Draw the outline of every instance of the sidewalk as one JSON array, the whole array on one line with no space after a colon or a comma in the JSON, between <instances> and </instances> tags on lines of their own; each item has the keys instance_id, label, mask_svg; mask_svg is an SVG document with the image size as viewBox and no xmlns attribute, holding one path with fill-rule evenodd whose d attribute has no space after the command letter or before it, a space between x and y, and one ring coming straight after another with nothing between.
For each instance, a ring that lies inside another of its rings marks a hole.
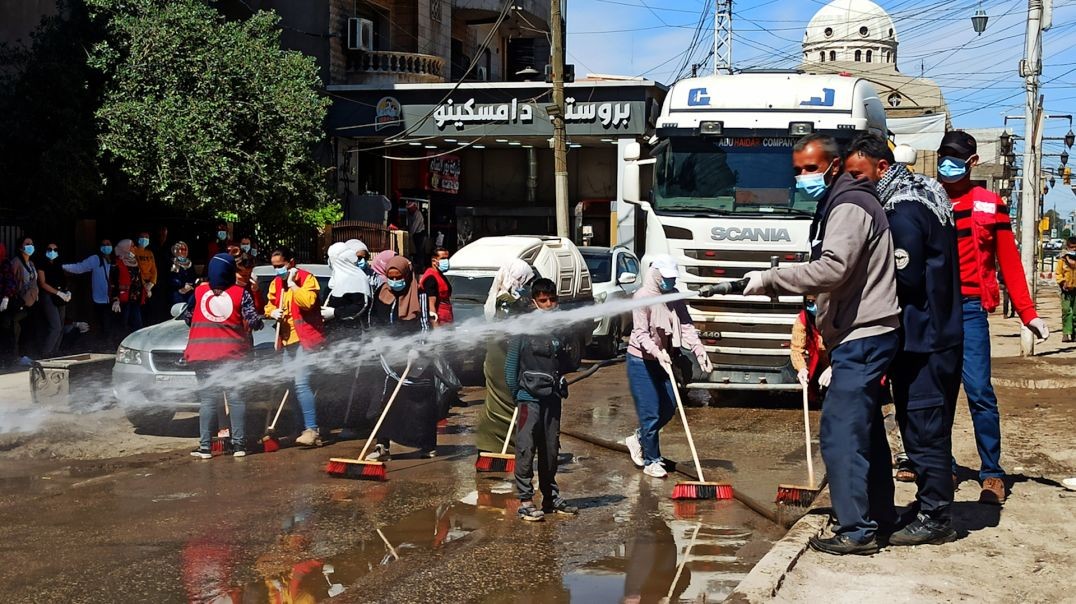
<instances>
[{"instance_id":1,"label":"sidewalk","mask_svg":"<svg viewBox=\"0 0 1076 604\"><path fill-rule=\"evenodd\" d=\"M801 546L792 553L803 553L784 576L772 601L787 602L947 602L970 601L999 602L1076 602L1069 585L1076 571L1076 493L1067 493L1057 484L1062 478L1076 475L1076 449L1072 446L1076 425L1074 390L1004 386L996 387L1002 414L1003 449L1002 464L1009 473L1010 496L1004 507L979 505L978 458L965 398L961 394L954 430L954 452L963 469L954 507L954 523L961 537L957 542L940 546L890 547L875 556L832 556L804 549L808 533L789 534ZM1036 359L1019 359L1018 321L994 316L991 321L995 374L1004 382L1023 380L1030 384L1049 385L1052 380L1066 382L1076 377L1076 344L1061 344L1059 304L1053 288L1040 288L1040 314L1055 331L1047 343L1038 347ZM914 485L897 483L897 505L906 505L914 499ZM749 598L760 602L771 598L755 596Z\"/></svg>"}]
</instances>

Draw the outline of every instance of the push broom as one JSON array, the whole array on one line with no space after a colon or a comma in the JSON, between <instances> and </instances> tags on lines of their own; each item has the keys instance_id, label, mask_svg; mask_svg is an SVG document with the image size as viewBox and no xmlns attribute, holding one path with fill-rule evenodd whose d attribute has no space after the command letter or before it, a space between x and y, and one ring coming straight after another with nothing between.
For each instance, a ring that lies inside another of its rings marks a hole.
<instances>
[{"instance_id":1,"label":"push broom","mask_svg":"<svg viewBox=\"0 0 1076 604\"><path fill-rule=\"evenodd\" d=\"M672 500L706 500L710 499L725 500L733 498L733 487L729 483L705 481L698 455L688 423L686 413L677 386L675 377L670 366L662 364L671 381L677 408L681 417L692 456L698 480L694 481L680 482L675 485L672 494Z\"/></svg>"},{"instance_id":2,"label":"push broom","mask_svg":"<svg viewBox=\"0 0 1076 604\"><path fill-rule=\"evenodd\" d=\"M511 435L518 416L518 405L514 410L510 423L506 432L502 448L500 453L480 452L479 457L475 464L476 472L494 472L513 473L515 469L515 455L510 455L506 453Z\"/></svg>"},{"instance_id":3,"label":"push broom","mask_svg":"<svg viewBox=\"0 0 1076 604\"><path fill-rule=\"evenodd\" d=\"M376 440L376 436L390 409L401 389L412 367L412 362L409 360L392 394L388 400L378 420L360 453L356 459L342 458L331 458L327 464L325 470L331 476L369 480L384 480L388 477L384 461L372 461L365 458L371 446Z\"/></svg>"},{"instance_id":4,"label":"push broom","mask_svg":"<svg viewBox=\"0 0 1076 604\"><path fill-rule=\"evenodd\" d=\"M808 384L804 383L802 391L805 444L808 478L808 486L799 485L779 484L777 490L776 503L794 507L809 507L818 493L819 489L815 481L808 409Z\"/></svg>"},{"instance_id":5,"label":"push broom","mask_svg":"<svg viewBox=\"0 0 1076 604\"><path fill-rule=\"evenodd\" d=\"M215 456L224 454L226 449L226 444L230 437L230 415L227 396L224 392L223 397L224 415L218 423L220 424L217 435L211 442L211 454ZM228 421L226 426L224 421Z\"/></svg>"},{"instance_id":6,"label":"push broom","mask_svg":"<svg viewBox=\"0 0 1076 604\"><path fill-rule=\"evenodd\" d=\"M291 390L286 390L276 412L273 420L266 430L266 433L261 440L264 453L270 453L275 452L280 449L280 444L276 434L276 425Z\"/></svg>"}]
</instances>

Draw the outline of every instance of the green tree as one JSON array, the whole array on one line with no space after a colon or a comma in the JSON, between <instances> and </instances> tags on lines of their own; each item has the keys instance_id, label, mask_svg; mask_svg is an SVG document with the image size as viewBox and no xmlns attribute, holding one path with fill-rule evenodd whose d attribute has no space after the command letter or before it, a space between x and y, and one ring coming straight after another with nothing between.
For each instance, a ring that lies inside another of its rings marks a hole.
<instances>
[{"instance_id":1,"label":"green tree","mask_svg":"<svg viewBox=\"0 0 1076 604\"><path fill-rule=\"evenodd\" d=\"M96 114L100 125L99 142L104 155L114 161L134 186L144 189L148 199L190 211L207 211L225 219L254 221L264 226L287 224L322 225L340 218L339 206L328 194L326 170L315 159L315 149L324 139L323 121L330 101L320 94L321 85L314 60L298 52L281 50L277 14L262 11L243 21L229 21L202 0L87 0L94 15L106 29L105 41L94 48L89 61L107 77L103 101Z\"/></svg>"}]
</instances>

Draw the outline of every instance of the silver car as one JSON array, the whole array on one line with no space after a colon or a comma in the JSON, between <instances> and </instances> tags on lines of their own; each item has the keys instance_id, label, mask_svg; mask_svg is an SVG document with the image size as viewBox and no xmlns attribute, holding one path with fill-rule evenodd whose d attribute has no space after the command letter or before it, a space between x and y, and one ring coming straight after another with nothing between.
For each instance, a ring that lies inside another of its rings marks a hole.
<instances>
[{"instance_id":1,"label":"silver car","mask_svg":"<svg viewBox=\"0 0 1076 604\"><path fill-rule=\"evenodd\" d=\"M627 248L620 246L611 248L607 247L588 246L579 248L590 272L594 298L596 303L603 303L631 298L642 284L642 275L638 258ZM596 321L593 336L593 344L601 358L610 358L616 356L619 352L624 335L630 333L632 318L630 312L618 315L606 316Z\"/></svg>"},{"instance_id":2,"label":"silver car","mask_svg":"<svg viewBox=\"0 0 1076 604\"><path fill-rule=\"evenodd\" d=\"M197 386L194 373L181 364L190 329L182 319L184 305L178 304L172 308L173 319L133 332L124 339L117 350L112 377L114 396L130 421L138 430L151 431L159 430L171 420L177 411L198 411ZM273 354L274 320L267 318L262 329L253 333L255 355ZM322 302L328 294L329 267L324 264L303 264L298 267L315 276L319 282ZM254 267L253 275L266 296L274 275L272 265Z\"/></svg>"}]
</instances>

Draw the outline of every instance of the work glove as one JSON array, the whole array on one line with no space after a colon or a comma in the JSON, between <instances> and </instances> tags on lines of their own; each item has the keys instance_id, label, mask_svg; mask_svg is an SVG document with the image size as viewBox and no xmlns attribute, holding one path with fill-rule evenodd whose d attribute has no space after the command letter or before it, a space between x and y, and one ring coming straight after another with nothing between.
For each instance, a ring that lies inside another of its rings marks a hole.
<instances>
[{"instance_id":1,"label":"work glove","mask_svg":"<svg viewBox=\"0 0 1076 604\"><path fill-rule=\"evenodd\" d=\"M763 282L763 271L751 271L745 274L748 281L743 293L745 296L750 295L764 295L766 292Z\"/></svg>"},{"instance_id":2,"label":"work glove","mask_svg":"<svg viewBox=\"0 0 1076 604\"><path fill-rule=\"evenodd\" d=\"M827 367L822 373L819 377L819 385L827 389L830 385L832 377L832 367Z\"/></svg>"},{"instance_id":3,"label":"work glove","mask_svg":"<svg viewBox=\"0 0 1076 604\"><path fill-rule=\"evenodd\" d=\"M805 368L801 368L797 373L797 379L801 384L806 385L809 381L809 371Z\"/></svg>"},{"instance_id":4,"label":"work glove","mask_svg":"<svg viewBox=\"0 0 1076 604\"><path fill-rule=\"evenodd\" d=\"M57 292L57 296L66 303L70 302L72 295L70 292L62 291Z\"/></svg>"},{"instance_id":5,"label":"work glove","mask_svg":"<svg viewBox=\"0 0 1076 604\"><path fill-rule=\"evenodd\" d=\"M114 300L111 307L112 312L116 313L120 313L121 311L121 306L119 300Z\"/></svg>"},{"instance_id":6,"label":"work glove","mask_svg":"<svg viewBox=\"0 0 1076 604\"><path fill-rule=\"evenodd\" d=\"M711 373L713 370L713 366L707 354L703 354L698 360L703 373Z\"/></svg>"},{"instance_id":7,"label":"work glove","mask_svg":"<svg viewBox=\"0 0 1076 604\"><path fill-rule=\"evenodd\" d=\"M420 354L418 349L413 348L409 350L407 357L407 362L410 364L414 364L418 362L420 358Z\"/></svg>"},{"instance_id":8,"label":"work glove","mask_svg":"<svg viewBox=\"0 0 1076 604\"><path fill-rule=\"evenodd\" d=\"M319 310L321 310L321 315L324 320L332 320L335 316L335 309L332 307L323 307Z\"/></svg>"},{"instance_id":9,"label":"work glove","mask_svg":"<svg viewBox=\"0 0 1076 604\"><path fill-rule=\"evenodd\" d=\"M7 297L3 297L0 301L0 312L2 312L6 311L9 305L9 298Z\"/></svg>"},{"instance_id":10,"label":"work glove","mask_svg":"<svg viewBox=\"0 0 1076 604\"><path fill-rule=\"evenodd\" d=\"M298 270L297 268L291 268L287 275L287 284L289 289L299 287L296 281Z\"/></svg>"},{"instance_id":11,"label":"work glove","mask_svg":"<svg viewBox=\"0 0 1076 604\"><path fill-rule=\"evenodd\" d=\"M272 310L269 316L273 319L280 321L283 316L283 311L279 308Z\"/></svg>"},{"instance_id":12,"label":"work glove","mask_svg":"<svg viewBox=\"0 0 1076 604\"><path fill-rule=\"evenodd\" d=\"M1025 325L1040 341L1044 341L1048 339L1050 333L1047 324L1040 318L1035 318Z\"/></svg>"},{"instance_id":13,"label":"work glove","mask_svg":"<svg viewBox=\"0 0 1076 604\"><path fill-rule=\"evenodd\" d=\"M671 358L668 352L663 349L659 349L655 354L656 359L665 367L671 367Z\"/></svg>"}]
</instances>

